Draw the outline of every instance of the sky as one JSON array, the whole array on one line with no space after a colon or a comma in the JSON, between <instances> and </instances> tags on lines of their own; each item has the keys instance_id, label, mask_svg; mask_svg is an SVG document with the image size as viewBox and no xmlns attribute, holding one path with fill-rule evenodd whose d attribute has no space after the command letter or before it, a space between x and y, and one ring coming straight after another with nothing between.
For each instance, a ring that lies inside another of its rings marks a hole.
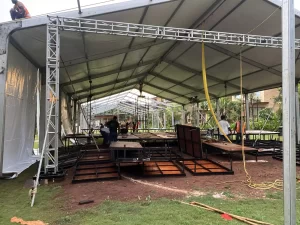
<instances>
[{"instance_id":1,"label":"sky","mask_svg":"<svg viewBox=\"0 0 300 225\"><path fill-rule=\"evenodd\" d=\"M52 12L54 12L67 9L76 8L77 6L77 0L21 0L25 5L28 9L31 15L31 16L35 16ZM3 22L11 20L10 19L9 11L12 6L11 0L0 0L0 22ZM87 5L103 2L107 4L113 1L116 2L120 2L125 1L127 0L80 0L82 6ZM299 11L300 9L300 0L295 0L295 6Z\"/></svg>"}]
</instances>

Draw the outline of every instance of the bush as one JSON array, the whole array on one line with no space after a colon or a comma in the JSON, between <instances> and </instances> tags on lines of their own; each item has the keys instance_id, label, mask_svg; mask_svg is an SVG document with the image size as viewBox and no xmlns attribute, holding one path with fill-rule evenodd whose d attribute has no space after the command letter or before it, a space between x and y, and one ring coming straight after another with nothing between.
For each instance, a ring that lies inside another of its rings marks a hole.
<instances>
[{"instance_id":1,"label":"bush","mask_svg":"<svg viewBox=\"0 0 300 225\"><path fill-rule=\"evenodd\" d=\"M255 121L253 125L253 121L250 122L250 129L257 130L261 130L261 129L265 130L274 131L278 131L279 126L281 126L281 118L279 114L277 113L272 112L271 109L267 108L262 110L259 112L259 117L258 121Z\"/></svg>"}]
</instances>

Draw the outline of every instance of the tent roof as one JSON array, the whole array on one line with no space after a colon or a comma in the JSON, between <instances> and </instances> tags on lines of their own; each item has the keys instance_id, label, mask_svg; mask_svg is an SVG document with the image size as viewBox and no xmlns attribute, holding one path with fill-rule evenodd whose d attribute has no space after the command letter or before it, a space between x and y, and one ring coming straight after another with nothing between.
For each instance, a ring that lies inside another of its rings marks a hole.
<instances>
[{"instance_id":1,"label":"tent roof","mask_svg":"<svg viewBox=\"0 0 300 225\"><path fill-rule=\"evenodd\" d=\"M93 79L92 87L93 99L102 98L138 87L140 80L144 81L143 91L168 100L182 104L188 104L190 97L197 96L201 100L205 99L201 71L201 44L189 42L180 42L133 37L83 33L74 33L63 31L61 35L61 60L60 80L64 92L73 94L77 93L77 97L85 101L89 94L89 76ZM173 27L190 28L239 33L247 33L255 28L250 34L273 36L281 36L281 12L278 1L274 0L167 0L133 0L125 2L86 9L80 15L76 12L69 12L59 15L69 17L87 17L95 19L166 26ZM239 94L239 46L206 44L206 57L209 91L212 98ZM244 76L243 87L245 92L252 92L281 86L281 49L277 49L253 47L243 47L243 70ZM47 16L25 20L21 23L24 29L18 30L12 34L12 43L39 67L45 67L46 43L46 30ZM300 39L300 13L296 10L296 37ZM296 61L296 78L300 79L300 60ZM295 58L299 58L300 53L297 49ZM261 24L271 13L272 15L268 20Z\"/></svg>"},{"instance_id":2,"label":"tent roof","mask_svg":"<svg viewBox=\"0 0 300 225\"><path fill-rule=\"evenodd\" d=\"M92 115L96 115L100 114L116 109L126 113L133 114L137 113L141 115L147 114L148 112L152 112L165 111L168 107L170 108L178 106L177 104L170 104L170 102L160 101L156 100L155 96L149 94L144 92L141 95L145 97L139 97L140 93L137 89L133 89L128 91L123 92L92 101ZM83 108L86 112L90 106L90 103L84 103Z\"/></svg>"}]
</instances>

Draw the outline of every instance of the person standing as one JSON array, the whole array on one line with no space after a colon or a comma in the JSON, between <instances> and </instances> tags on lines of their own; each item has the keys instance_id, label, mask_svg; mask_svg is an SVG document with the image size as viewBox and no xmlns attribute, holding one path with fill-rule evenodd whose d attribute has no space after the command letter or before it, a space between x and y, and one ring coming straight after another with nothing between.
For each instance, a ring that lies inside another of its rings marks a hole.
<instances>
[{"instance_id":1,"label":"person standing","mask_svg":"<svg viewBox=\"0 0 300 225\"><path fill-rule=\"evenodd\" d=\"M120 128L119 123L117 120L117 116L114 116L112 120L107 123L108 129L109 127L110 135L110 141L112 142L116 142L117 140L118 135L119 131Z\"/></svg>"},{"instance_id":2,"label":"person standing","mask_svg":"<svg viewBox=\"0 0 300 225\"><path fill-rule=\"evenodd\" d=\"M230 125L226 119L226 117L227 116L223 115L222 114L221 119L219 122L220 125L225 134L227 135L231 134L231 130ZM222 132L220 130L219 134L220 132L220 139L221 141L225 141L227 140Z\"/></svg>"},{"instance_id":3,"label":"person standing","mask_svg":"<svg viewBox=\"0 0 300 225\"><path fill-rule=\"evenodd\" d=\"M109 127L108 129L105 124L105 127L101 122L100 131L100 132L103 138L103 145L109 145L109 133L110 135Z\"/></svg>"},{"instance_id":4,"label":"person standing","mask_svg":"<svg viewBox=\"0 0 300 225\"><path fill-rule=\"evenodd\" d=\"M242 125L241 118L241 117L238 118L240 119L236 122L234 130L235 130L236 134L236 143L239 144L241 143L242 137L242 132L243 134L245 133L246 123L244 122L242 127L241 123Z\"/></svg>"},{"instance_id":5,"label":"person standing","mask_svg":"<svg viewBox=\"0 0 300 225\"><path fill-rule=\"evenodd\" d=\"M136 130L136 123L134 122L132 122L132 128L134 134Z\"/></svg>"},{"instance_id":6,"label":"person standing","mask_svg":"<svg viewBox=\"0 0 300 225\"><path fill-rule=\"evenodd\" d=\"M29 11L27 9L23 3L17 0L12 0L12 2L14 5L14 6L10 11L11 19L14 20L18 19L27 18L25 19L31 18Z\"/></svg>"}]
</instances>

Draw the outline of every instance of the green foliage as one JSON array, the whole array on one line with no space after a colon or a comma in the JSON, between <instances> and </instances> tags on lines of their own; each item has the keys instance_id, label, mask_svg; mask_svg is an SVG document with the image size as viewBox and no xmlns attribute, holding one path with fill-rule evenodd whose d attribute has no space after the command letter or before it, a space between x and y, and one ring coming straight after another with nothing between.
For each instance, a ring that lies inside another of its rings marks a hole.
<instances>
[{"instance_id":1,"label":"green foliage","mask_svg":"<svg viewBox=\"0 0 300 225\"><path fill-rule=\"evenodd\" d=\"M281 127L281 115L278 113L271 112L273 111L267 107L266 109L264 109L259 112L259 116L258 121L254 121L254 125L253 122L250 122L250 129L259 130L263 129L266 130L273 131L277 131L279 127L280 125Z\"/></svg>"},{"instance_id":2,"label":"green foliage","mask_svg":"<svg viewBox=\"0 0 300 225\"><path fill-rule=\"evenodd\" d=\"M219 106L220 114L222 115L226 115L228 122L234 124L232 125L233 127L236 121L237 121L241 114L241 100L238 99L234 101L232 101L230 97L219 98ZM208 109L208 105L207 102L202 102L199 104L201 110L207 110L207 115L210 120L206 123L204 123L200 125L201 129L215 128L217 125L212 117L211 119L211 113ZM215 114L216 112L216 101L212 101L212 105L214 109Z\"/></svg>"}]
</instances>

